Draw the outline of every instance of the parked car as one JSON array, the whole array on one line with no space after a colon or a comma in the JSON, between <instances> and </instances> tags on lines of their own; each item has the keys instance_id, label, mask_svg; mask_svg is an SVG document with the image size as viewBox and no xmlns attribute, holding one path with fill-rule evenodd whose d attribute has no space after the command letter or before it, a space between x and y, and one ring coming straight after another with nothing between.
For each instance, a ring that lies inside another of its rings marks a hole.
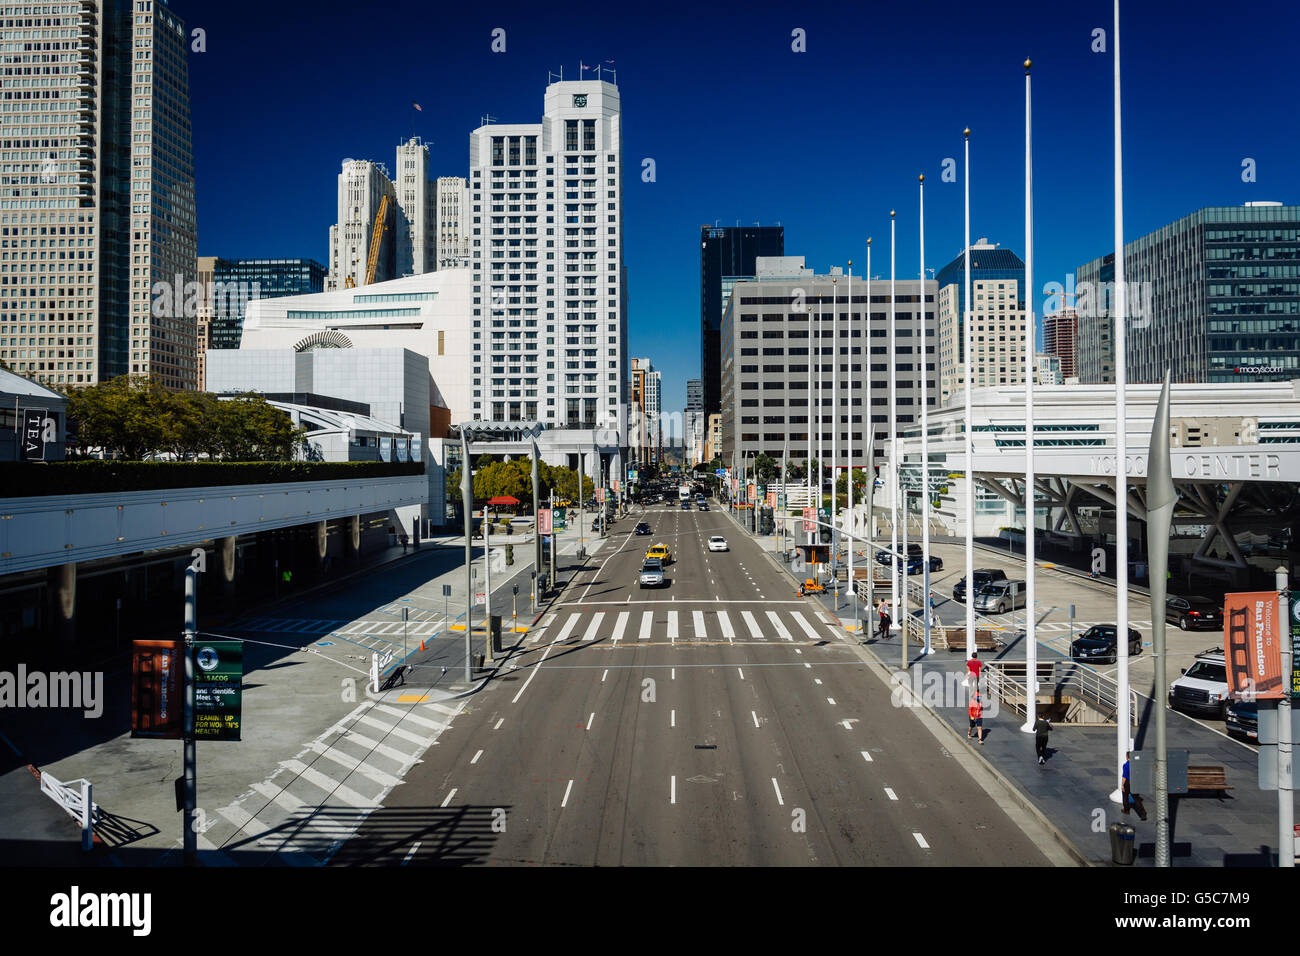
<instances>
[{"instance_id":1,"label":"parked car","mask_svg":"<svg viewBox=\"0 0 1300 956\"><path fill-rule=\"evenodd\" d=\"M987 584L1008 580L1006 573L999 569L976 569L971 573L975 584L973 589L976 594ZM964 576L954 584L952 595L954 600L964 604L966 599L967 583Z\"/></svg>"},{"instance_id":2,"label":"parked car","mask_svg":"<svg viewBox=\"0 0 1300 956\"><path fill-rule=\"evenodd\" d=\"M1230 736L1258 743L1258 709L1256 701L1246 701L1230 701L1225 710L1225 730Z\"/></svg>"},{"instance_id":3,"label":"parked car","mask_svg":"<svg viewBox=\"0 0 1300 956\"><path fill-rule=\"evenodd\" d=\"M915 557L909 557L907 568L907 574L912 575L923 573L924 563L923 555ZM929 560L930 572L942 570L943 566L942 559L937 556L932 555Z\"/></svg>"},{"instance_id":4,"label":"parked car","mask_svg":"<svg viewBox=\"0 0 1300 956\"><path fill-rule=\"evenodd\" d=\"M650 526L647 522L642 521L637 524L634 530L635 535L647 535L652 533Z\"/></svg>"},{"instance_id":5,"label":"parked car","mask_svg":"<svg viewBox=\"0 0 1300 956\"><path fill-rule=\"evenodd\" d=\"M727 542L723 536L716 535L709 538L708 543L708 550L711 552L724 552L729 550Z\"/></svg>"},{"instance_id":6,"label":"parked car","mask_svg":"<svg viewBox=\"0 0 1300 956\"><path fill-rule=\"evenodd\" d=\"M1094 663L1116 663L1118 659L1117 644L1117 626L1112 624L1099 624L1091 627L1079 635L1070 645L1070 657L1075 661ZM1140 654L1142 649L1142 636L1137 630L1129 628L1129 656Z\"/></svg>"},{"instance_id":7,"label":"parked car","mask_svg":"<svg viewBox=\"0 0 1300 956\"><path fill-rule=\"evenodd\" d=\"M1191 667L1183 669L1181 676L1171 683L1168 700L1170 708L1185 712L1217 718L1225 718L1230 701L1223 648L1215 648L1199 653Z\"/></svg>"},{"instance_id":8,"label":"parked car","mask_svg":"<svg viewBox=\"0 0 1300 956\"><path fill-rule=\"evenodd\" d=\"M1223 626L1222 604L1205 596L1171 596L1167 598L1165 616L1167 622L1177 623L1183 631L1203 628L1221 630Z\"/></svg>"},{"instance_id":9,"label":"parked car","mask_svg":"<svg viewBox=\"0 0 1300 956\"><path fill-rule=\"evenodd\" d=\"M907 553L909 561L913 559L919 559L923 557L923 547L919 544L909 543ZM892 557L888 549L878 550L876 556L877 563L887 566L892 566Z\"/></svg>"},{"instance_id":10,"label":"parked car","mask_svg":"<svg viewBox=\"0 0 1300 956\"><path fill-rule=\"evenodd\" d=\"M656 558L649 558L644 563L639 576L639 584L641 588L662 586L665 582L662 562Z\"/></svg>"},{"instance_id":11,"label":"parked car","mask_svg":"<svg viewBox=\"0 0 1300 956\"><path fill-rule=\"evenodd\" d=\"M975 608L981 612L1004 613L1025 606L1026 596L1026 582L1022 580L1008 580L986 584L975 596Z\"/></svg>"}]
</instances>

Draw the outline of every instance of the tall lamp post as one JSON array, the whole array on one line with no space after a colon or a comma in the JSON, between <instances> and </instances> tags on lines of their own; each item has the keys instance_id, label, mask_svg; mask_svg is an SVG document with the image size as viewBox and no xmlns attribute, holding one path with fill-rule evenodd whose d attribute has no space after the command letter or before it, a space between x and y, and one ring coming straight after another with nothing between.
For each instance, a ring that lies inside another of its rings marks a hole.
<instances>
[{"instance_id":1,"label":"tall lamp post","mask_svg":"<svg viewBox=\"0 0 1300 956\"><path fill-rule=\"evenodd\" d=\"M973 541L973 529L975 518L975 481L973 473L973 364L971 352L973 339L971 326L970 216L969 128L965 128L964 133L965 170L964 181L965 196L964 209L964 299L962 312L964 317L963 340L964 344L965 414L964 424L966 525L965 530L966 599L965 606L966 628L966 658L971 659L976 652L973 571L974 560Z\"/></svg>"},{"instance_id":2,"label":"tall lamp post","mask_svg":"<svg viewBox=\"0 0 1300 956\"><path fill-rule=\"evenodd\" d=\"M923 653L933 655L930 604L931 600L930 579L930 516L931 503L930 494L928 446L928 385L926 363L927 348L926 305L924 186L924 174L919 174L920 251L919 334L919 401L921 408L920 422L921 438L921 485L919 514L922 526L922 569L923 591L922 608L924 643Z\"/></svg>"},{"instance_id":3,"label":"tall lamp post","mask_svg":"<svg viewBox=\"0 0 1300 956\"><path fill-rule=\"evenodd\" d=\"M462 467L461 486L465 536L465 569L467 586L465 624L465 680L467 684L472 683L472 609L474 597L472 553L472 510L473 498L470 466L468 428L462 424L460 431L462 458Z\"/></svg>"},{"instance_id":4,"label":"tall lamp post","mask_svg":"<svg viewBox=\"0 0 1300 956\"><path fill-rule=\"evenodd\" d=\"M1032 156L1031 59L1024 60L1025 77L1025 258L1026 272L1024 296L1025 302L1025 477L1024 481L1026 593L1025 616L1026 692L1026 719L1021 731L1032 734L1036 721L1037 659L1035 587L1035 513L1034 392L1034 356L1036 344L1034 303L1033 254ZM1127 644L1122 638L1118 644Z\"/></svg>"}]
</instances>

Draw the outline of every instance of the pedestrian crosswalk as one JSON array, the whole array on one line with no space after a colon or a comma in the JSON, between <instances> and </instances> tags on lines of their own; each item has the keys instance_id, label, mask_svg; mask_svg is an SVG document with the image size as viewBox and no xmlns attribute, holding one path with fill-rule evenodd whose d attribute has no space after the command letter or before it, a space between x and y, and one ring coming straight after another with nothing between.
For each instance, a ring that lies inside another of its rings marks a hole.
<instances>
[{"instance_id":1,"label":"pedestrian crosswalk","mask_svg":"<svg viewBox=\"0 0 1300 956\"><path fill-rule=\"evenodd\" d=\"M546 619L527 636L528 644L555 643L588 643L605 641L615 646L637 646L639 642L656 643L750 643L846 640L843 629L806 609L761 612L686 608L608 612L564 608Z\"/></svg>"},{"instance_id":2,"label":"pedestrian crosswalk","mask_svg":"<svg viewBox=\"0 0 1300 956\"><path fill-rule=\"evenodd\" d=\"M413 637L428 636L442 630L444 618L439 615L430 617L412 618L407 621L389 618L353 620L321 619L290 619L265 617L240 619L227 626L230 630L276 633L321 634L379 636L394 636L400 638L403 633Z\"/></svg>"},{"instance_id":3,"label":"pedestrian crosswalk","mask_svg":"<svg viewBox=\"0 0 1300 956\"><path fill-rule=\"evenodd\" d=\"M290 865L323 865L382 802L466 705L464 701L406 704L397 699L395 704L369 698L289 759L266 779L253 785L234 802L207 815L198 842L201 857L207 865L247 865L263 862L267 853L275 854L275 860Z\"/></svg>"}]
</instances>

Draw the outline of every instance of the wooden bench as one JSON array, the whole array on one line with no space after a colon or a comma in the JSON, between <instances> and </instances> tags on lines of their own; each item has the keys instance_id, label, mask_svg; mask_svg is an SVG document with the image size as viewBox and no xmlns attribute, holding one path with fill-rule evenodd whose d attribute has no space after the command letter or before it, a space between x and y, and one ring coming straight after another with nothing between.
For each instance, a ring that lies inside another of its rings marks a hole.
<instances>
[{"instance_id":1,"label":"wooden bench","mask_svg":"<svg viewBox=\"0 0 1300 956\"><path fill-rule=\"evenodd\" d=\"M1221 792L1233 789L1231 786L1227 785L1225 768L1221 766L1205 765L1188 765L1188 792L1199 791Z\"/></svg>"},{"instance_id":2,"label":"wooden bench","mask_svg":"<svg viewBox=\"0 0 1300 956\"><path fill-rule=\"evenodd\" d=\"M946 649L950 651L965 651L966 647L965 626L944 626L942 630ZM999 647L999 643L990 629L975 629L975 648L980 651L994 651Z\"/></svg>"}]
</instances>

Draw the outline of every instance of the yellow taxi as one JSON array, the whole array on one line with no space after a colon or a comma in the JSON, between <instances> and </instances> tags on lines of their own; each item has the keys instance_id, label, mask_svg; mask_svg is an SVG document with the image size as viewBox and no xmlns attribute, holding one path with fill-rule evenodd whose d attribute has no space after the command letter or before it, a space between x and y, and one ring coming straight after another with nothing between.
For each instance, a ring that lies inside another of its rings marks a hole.
<instances>
[{"instance_id":1,"label":"yellow taxi","mask_svg":"<svg viewBox=\"0 0 1300 956\"><path fill-rule=\"evenodd\" d=\"M670 550L666 545L661 543L653 546L646 551L645 559L658 558L664 566L672 563L673 559Z\"/></svg>"}]
</instances>

